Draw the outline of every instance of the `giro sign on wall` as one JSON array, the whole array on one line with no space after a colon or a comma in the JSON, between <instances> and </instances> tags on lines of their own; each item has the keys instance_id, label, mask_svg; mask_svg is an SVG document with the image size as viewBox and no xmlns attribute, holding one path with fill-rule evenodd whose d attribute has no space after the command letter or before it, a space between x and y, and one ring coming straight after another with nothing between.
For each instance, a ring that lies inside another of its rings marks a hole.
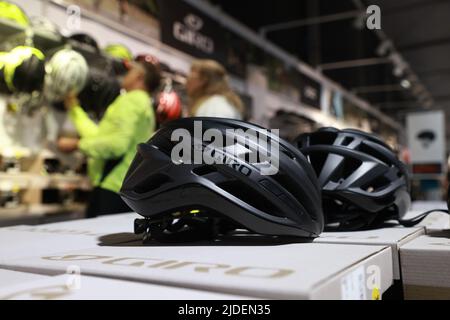
<instances>
[{"instance_id":1,"label":"giro sign on wall","mask_svg":"<svg viewBox=\"0 0 450 320\"><path fill-rule=\"evenodd\" d=\"M220 24L205 15L185 2L177 0L159 0L160 15L161 41L166 44L195 57L214 59L224 63L225 57L225 50L223 46L225 41L223 29Z\"/></svg>"},{"instance_id":2,"label":"giro sign on wall","mask_svg":"<svg viewBox=\"0 0 450 320\"><path fill-rule=\"evenodd\" d=\"M412 171L416 174L441 174L445 172L445 122L444 113L441 111L428 112L412 113L407 115L407 119L408 141L411 152Z\"/></svg>"}]
</instances>

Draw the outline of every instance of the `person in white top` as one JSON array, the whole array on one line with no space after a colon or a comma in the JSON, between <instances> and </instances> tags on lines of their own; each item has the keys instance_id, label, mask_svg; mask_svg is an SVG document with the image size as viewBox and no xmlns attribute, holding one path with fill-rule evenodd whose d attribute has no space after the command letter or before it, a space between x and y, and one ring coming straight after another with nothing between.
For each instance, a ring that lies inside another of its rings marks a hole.
<instances>
[{"instance_id":1,"label":"person in white top","mask_svg":"<svg viewBox=\"0 0 450 320\"><path fill-rule=\"evenodd\" d=\"M186 89L188 95L190 116L201 117L199 116L210 117L216 117L242 120L243 106L241 99L232 91L228 84L226 71L224 67L215 61L211 60L195 60L192 65L190 73L187 80Z\"/></svg>"}]
</instances>

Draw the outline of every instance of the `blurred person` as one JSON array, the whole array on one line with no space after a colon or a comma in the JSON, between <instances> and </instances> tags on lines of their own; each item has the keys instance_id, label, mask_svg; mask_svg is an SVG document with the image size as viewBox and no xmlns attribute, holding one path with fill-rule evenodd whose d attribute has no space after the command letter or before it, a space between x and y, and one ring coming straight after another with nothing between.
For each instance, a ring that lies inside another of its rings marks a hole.
<instances>
[{"instance_id":1,"label":"blurred person","mask_svg":"<svg viewBox=\"0 0 450 320\"><path fill-rule=\"evenodd\" d=\"M64 103L69 115L77 130L80 138L59 138L57 147L64 152L72 152L78 149L88 157L88 173L94 188L86 212L87 218L108 214L128 212L132 211L121 198L118 193L121 187L123 180L135 154L137 144L147 141L155 130L155 116L152 104L151 95L158 87L160 83L160 76L159 67L153 63L143 60L130 62L129 70L122 82L122 87L126 92L116 98L106 111L101 121L97 125L81 107L77 97L73 93L67 96Z\"/></svg>"},{"instance_id":2,"label":"blurred person","mask_svg":"<svg viewBox=\"0 0 450 320\"><path fill-rule=\"evenodd\" d=\"M128 21L129 6L128 1L129 0L118 0L119 6L119 19L121 22L125 22Z\"/></svg>"},{"instance_id":3,"label":"blurred person","mask_svg":"<svg viewBox=\"0 0 450 320\"><path fill-rule=\"evenodd\" d=\"M214 60L197 60L192 63L191 69L186 82L186 89L189 100L189 106L190 116L196 116L215 117L228 118L242 120L243 114L243 104L241 100L231 89L229 85L225 68Z\"/></svg>"}]
</instances>

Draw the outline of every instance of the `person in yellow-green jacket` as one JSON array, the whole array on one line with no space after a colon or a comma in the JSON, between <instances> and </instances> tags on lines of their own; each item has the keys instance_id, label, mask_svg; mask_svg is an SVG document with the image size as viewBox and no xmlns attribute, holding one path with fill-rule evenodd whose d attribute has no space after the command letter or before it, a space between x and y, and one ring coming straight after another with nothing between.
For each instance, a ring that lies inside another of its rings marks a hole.
<instances>
[{"instance_id":1,"label":"person in yellow-green jacket","mask_svg":"<svg viewBox=\"0 0 450 320\"><path fill-rule=\"evenodd\" d=\"M141 60L130 63L130 68L122 82L122 86L126 93L119 95L107 109L103 117L98 124L91 120L87 114L81 107L76 96L70 93L64 101L69 115L77 130L80 138L59 138L58 143L59 149L64 152L71 152L78 149L88 157L88 173L94 187L86 212L86 217L94 217L100 215L119 213L133 211L123 202L118 193L129 166L135 154L137 144L147 141L155 130L156 124L151 97L151 93L156 90L160 83L160 75L158 65L149 61Z\"/></svg>"}]
</instances>

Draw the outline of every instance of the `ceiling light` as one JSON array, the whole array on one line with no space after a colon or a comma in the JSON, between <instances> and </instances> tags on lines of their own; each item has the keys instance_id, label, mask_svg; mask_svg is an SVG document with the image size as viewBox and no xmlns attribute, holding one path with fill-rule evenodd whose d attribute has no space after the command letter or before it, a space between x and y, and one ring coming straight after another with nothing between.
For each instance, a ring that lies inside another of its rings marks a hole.
<instances>
[{"instance_id":1,"label":"ceiling light","mask_svg":"<svg viewBox=\"0 0 450 320\"><path fill-rule=\"evenodd\" d=\"M406 89L409 89L411 86L411 82L409 80L405 79L403 79L400 84L401 84L402 87Z\"/></svg>"}]
</instances>

